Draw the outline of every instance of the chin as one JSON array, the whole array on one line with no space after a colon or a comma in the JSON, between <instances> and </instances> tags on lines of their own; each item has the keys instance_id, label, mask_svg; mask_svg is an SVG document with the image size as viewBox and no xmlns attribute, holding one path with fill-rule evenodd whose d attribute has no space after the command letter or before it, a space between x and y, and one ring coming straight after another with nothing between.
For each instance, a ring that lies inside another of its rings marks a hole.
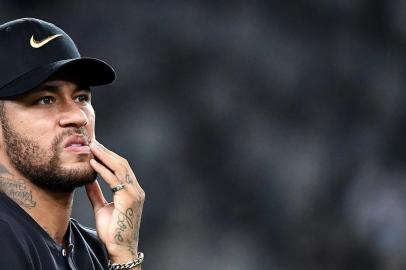
<instances>
[{"instance_id":1,"label":"chin","mask_svg":"<svg viewBox=\"0 0 406 270\"><path fill-rule=\"evenodd\" d=\"M41 188L49 191L58 192L73 192L77 188L92 182L96 179L97 173L91 168L89 164L84 163L82 164L71 164L63 166L59 166L57 169L53 170L33 171L28 171L27 177L32 183Z\"/></svg>"}]
</instances>

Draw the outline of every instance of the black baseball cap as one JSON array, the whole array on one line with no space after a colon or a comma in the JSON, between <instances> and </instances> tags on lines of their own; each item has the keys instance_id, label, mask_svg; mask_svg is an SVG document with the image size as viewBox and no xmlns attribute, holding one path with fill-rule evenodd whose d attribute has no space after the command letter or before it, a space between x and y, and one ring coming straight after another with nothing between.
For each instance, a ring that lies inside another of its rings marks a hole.
<instances>
[{"instance_id":1,"label":"black baseball cap","mask_svg":"<svg viewBox=\"0 0 406 270\"><path fill-rule=\"evenodd\" d=\"M35 18L22 18L0 25L0 99L10 97L24 93L33 89L41 84L58 71L66 69L87 86L94 86L105 85L111 83L115 80L116 76L114 69L107 63L99 59L81 56L74 42L63 30L51 23Z\"/></svg>"}]
</instances>

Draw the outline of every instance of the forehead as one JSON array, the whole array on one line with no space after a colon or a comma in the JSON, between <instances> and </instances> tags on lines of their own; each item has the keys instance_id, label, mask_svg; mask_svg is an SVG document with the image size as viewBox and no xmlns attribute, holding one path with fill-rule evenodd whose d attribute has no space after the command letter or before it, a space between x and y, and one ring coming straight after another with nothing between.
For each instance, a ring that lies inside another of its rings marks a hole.
<instances>
[{"instance_id":1,"label":"forehead","mask_svg":"<svg viewBox=\"0 0 406 270\"><path fill-rule=\"evenodd\" d=\"M90 90L89 85L85 84L78 74L71 71L72 70L61 69L55 73L44 82L39 85L30 91L28 92L34 92L46 90L48 91L79 90Z\"/></svg>"},{"instance_id":2,"label":"forehead","mask_svg":"<svg viewBox=\"0 0 406 270\"><path fill-rule=\"evenodd\" d=\"M88 86L84 86L77 83L77 82L65 80L48 80L37 87L24 94L23 94L19 97L25 97L35 95L45 91L48 92L53 92L57 94L61 94L65 93L69 94L73 92L80 91L90 91L90 88Z\"/></svg>"},{"instance_id":3,"label":"forehead","mask_svg":"<svg viewBox=\"0 0 406 270\"><path fill-rule=\"evenodd\" d=\"M45 91L43 90L50 91L56 91L73 90L71 91L80 90L89 90L89 87L84 86L79 84L79 83L73 81L63 80L48 80L32 90L32 91L29 92Z\"/></svg>"}]
</instances>

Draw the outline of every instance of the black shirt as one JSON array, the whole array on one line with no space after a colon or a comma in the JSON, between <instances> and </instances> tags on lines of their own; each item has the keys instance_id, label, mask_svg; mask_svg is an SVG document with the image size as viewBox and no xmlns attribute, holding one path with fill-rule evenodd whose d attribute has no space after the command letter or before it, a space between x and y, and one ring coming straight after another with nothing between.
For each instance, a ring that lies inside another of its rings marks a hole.
<instances>
[{"instance_id":1,"label":"black shirt","mask_svg":"<svg viewBox=\"0 0 406 270\"><path fill-rule=\"evenodd\" d=\"M70 220L66 239L68 244L67 251L60 246L17 204L5 195L4 193L0 192L0 269L3 270L66 270L64 269L80 270L107 269L108 256L105 247L98 238L95 231L81 225L74 219Z\"/></svg>"}]
</instances>

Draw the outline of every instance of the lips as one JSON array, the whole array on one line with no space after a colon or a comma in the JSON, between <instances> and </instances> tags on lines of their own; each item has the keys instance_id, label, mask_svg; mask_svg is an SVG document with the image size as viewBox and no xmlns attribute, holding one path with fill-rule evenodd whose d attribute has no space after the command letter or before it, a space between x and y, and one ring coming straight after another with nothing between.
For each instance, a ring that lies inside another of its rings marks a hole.
<instances>
[{"instance_id":1,"label":"lips","mask_svg":"<svg viewBox=\"0 0 406 270\"><path fill-rule=\"evenodd\" d=\"M90 153L90 148L86 139L82 136L70 136L66 141L64 145L64 150L73 152L84 153Z\"/></svg>"}]
</instances>

